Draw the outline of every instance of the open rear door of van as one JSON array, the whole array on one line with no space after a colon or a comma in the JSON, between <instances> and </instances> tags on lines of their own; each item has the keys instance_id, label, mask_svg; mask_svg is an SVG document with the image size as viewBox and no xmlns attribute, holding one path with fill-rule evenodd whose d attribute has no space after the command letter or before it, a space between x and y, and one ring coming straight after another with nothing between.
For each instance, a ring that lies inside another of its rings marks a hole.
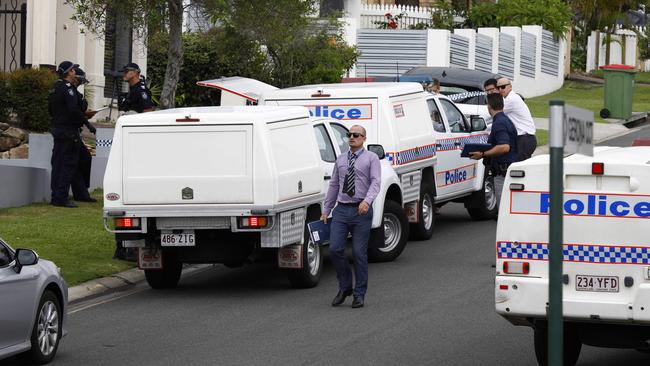
<instances>
[{"instance_id":1,"label":"open rear door of van","mask_svg":"<svg viewBox=\"0 0 650 366\"><path fill-rule=\"evenodd\" d=\"M233 77L227 77L216 79L206 80L197 82L197 85L212 88L218 89L222 91L221 102L221 106L253 104L257 104L262 93L278 89L277 87L265 83L258 80L244 77L235 76Z\"/></svg>"},{"instance_id":2,"label":"open rear door of van","mask_svg":"<svg viewBox=\"0 0 650 366\"><path fill-rule=\"evenodd\" d=\"M128 205L195 204L244 204L253 202L253 176L252 149L253 126L249 124L230 125L158 126L123 126L123 194L124 204Z\"/></svg>"}]
</instances>

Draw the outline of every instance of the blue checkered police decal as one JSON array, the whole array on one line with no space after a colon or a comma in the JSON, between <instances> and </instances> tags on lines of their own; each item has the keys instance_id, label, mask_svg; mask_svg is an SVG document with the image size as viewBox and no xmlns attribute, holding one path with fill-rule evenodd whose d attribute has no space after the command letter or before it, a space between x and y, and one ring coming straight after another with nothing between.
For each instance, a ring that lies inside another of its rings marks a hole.
<instances>
[{"instance_id":1,"label":"blue checkered police decal","mask_svg":"<svg viewBox=\"0 0 650 366\"><path fill-rule=\"evenodd\" d=\"M573 262L612 264L650 264L650 248L646 247L632 247L597 245L573 244L563 246L563 260ZM548 249L547 244L537 243L527 243L497 242L497 257L500 259L517 259L540 260L548 260Z\"/></svg>"},{"instance_id":2,"label":"blue checkered police decal","mask_svg":"<svg viewBox=\"0 0 650 366\"><path fill-rule=\"evenodd\" d=\"M396 159L392 161L393 165L400 165L405 164L416 161L434 157L436 154L436 150L435 145L428 145L412 149L401 151L395 154Z\"/></svg>"},{"instance_id":3,"label":"blue checkered police decal","mask_svg":"<svg viewBox=\"0 0 650 366\"><path fill-rule=\"evenodd\" d=\"M442 146L437 148L437 151L462 150L466 143L487 143L488 135L486 134L476 134L478 135L473 135L456 138L442 139L438 139L436 142ZM455 145L456 143L460 143L460 145Z\"/></svg>"},{"instance_id":4,"label":"blue checkered police decal","mask_svg":"<svg viewBox=\"0 0 650 366\"><path fill-rule=\"evenodd\" d=\"M96 146L99 147L111 147L112 145L112 139L97 139L96 142Z\"/></svg>"}]
</instances>

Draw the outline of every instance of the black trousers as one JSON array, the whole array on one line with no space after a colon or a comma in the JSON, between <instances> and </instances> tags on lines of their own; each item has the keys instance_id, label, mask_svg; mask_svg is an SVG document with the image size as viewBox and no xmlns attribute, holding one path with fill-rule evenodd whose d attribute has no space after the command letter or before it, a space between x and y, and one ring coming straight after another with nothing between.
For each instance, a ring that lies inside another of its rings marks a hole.
<instances>
[{"instance_id":1,"label":"black trousers","mask_svg":"<svg viewBox=\"0 0 650 366\"><path fill-rule=\"evenodd\" d=\"M527 134L517 135L517 150L518 148L517 157L518 157L517 161L522 161L530 158L535 150L537 146L537 141L535 135Z\"/></svg>"},{"instance_id":2,"label":"black trousers","mask_svg":"<svg viewBox=\"0 0 650 366\"><path fill-rule=\"evenodd\" d=\"M54 128L52 132L54 143L51 161L52 168L51 179L52 203L64 203L68 201L70 188L72 188L73 194L76 199L83 199L89 197L85 182L81 171L79 168L79 164L82 153L81 148L85 150L78 129L74 128Z\"/></svg>"}]
</instances>

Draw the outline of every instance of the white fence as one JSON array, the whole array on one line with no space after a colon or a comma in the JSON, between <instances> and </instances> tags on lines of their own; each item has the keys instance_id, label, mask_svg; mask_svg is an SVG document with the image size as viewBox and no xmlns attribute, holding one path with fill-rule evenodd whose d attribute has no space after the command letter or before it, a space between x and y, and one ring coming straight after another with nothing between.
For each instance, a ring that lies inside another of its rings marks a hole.
<instances>
[{"instance_id":1,"label":"white fence","mask_svg":"<svg viewBox=\"0 0 650 366\"><path fill-rule=\"evenodd\" d=\"M630 30L617 30L609 43L609 64L623 64L638 67L643 71L650 71L650 64L646 61L642 62L638 60L637 43L637 38L636 33ZM601 32L599 34L593 32L588 38L586 68L587 72L594 70L608 63L606 58L607 46L605 39L605 33ZM644 28L639 28L640 33L644 31Z\"/></svg>"},{"instance_id":2,"label":"white fence","mask_svg":"<svg viewBox=\"0 0 650 366\"><path fill-rule=\"evenodd\" d=\"M368 29L369 28L378 28L377 22L385 22L387 19L385 15L389 13L393 16L404 15L397 21L398 25L398 29L407 29L411 26L421 23L431 24L431 9L422 7L403 5L390 5L368 4L361 4L360 28Z\"/></svg>"},{"instance_id":3,"label":"white fence","mask_svg":"<svg viewBox=\"0 0 650 366\"><path fill-rule=\"evenodd\" d=\"M441 29L413 30L393 29L356 29L356 42L350 42L359 48L360 56L351 77L394 76L401 74L416 66L443 67L459 67L484 71L509 77L517 92L526 97L533 97L549 93L563 86L566 42L552 37L551 33L538 26L511 27L468 29L457 29L452 32Z\"/></svg>"}]
</instances>

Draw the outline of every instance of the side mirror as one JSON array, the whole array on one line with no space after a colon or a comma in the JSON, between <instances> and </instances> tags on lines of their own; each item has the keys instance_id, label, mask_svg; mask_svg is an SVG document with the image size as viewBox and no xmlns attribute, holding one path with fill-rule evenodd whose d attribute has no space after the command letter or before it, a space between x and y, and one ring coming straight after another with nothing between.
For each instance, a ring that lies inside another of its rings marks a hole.
<instances>
[{"instance_id":1,"label":"side mirror","mask_svg":"<svg viewBox=\"0 0 650 366\"><path fill-rule=\"evenodd\" d=\"M470 115L471 132L478 131L483 131L487 129L487 126L485 120L481 117L477 115L472 115L471 117Z\"/></svg>"},{"instance_id":2,"label":"side mirror","mask_svg":"<svg viewBox=\"0 0 650 366\"><path fill-rule=\"evenodd\" d=\"M374 153L378 156L380 160L385 158L385 152L383 146L378 144L370 144L367 146L367 150Z\"/></svg>"},{"instance_id":3,"label":"side mirror","mask_svg":"<svg viewBox=\"0 0 650 366\"><path fill-rule=\"evenodd\" d=\"M23 266L34 265L38 263L38 256L33 250L27 249L17 249L15 255L15 263L14 270L17 274L21 272Z\"/></svg>"}]
</instances>

